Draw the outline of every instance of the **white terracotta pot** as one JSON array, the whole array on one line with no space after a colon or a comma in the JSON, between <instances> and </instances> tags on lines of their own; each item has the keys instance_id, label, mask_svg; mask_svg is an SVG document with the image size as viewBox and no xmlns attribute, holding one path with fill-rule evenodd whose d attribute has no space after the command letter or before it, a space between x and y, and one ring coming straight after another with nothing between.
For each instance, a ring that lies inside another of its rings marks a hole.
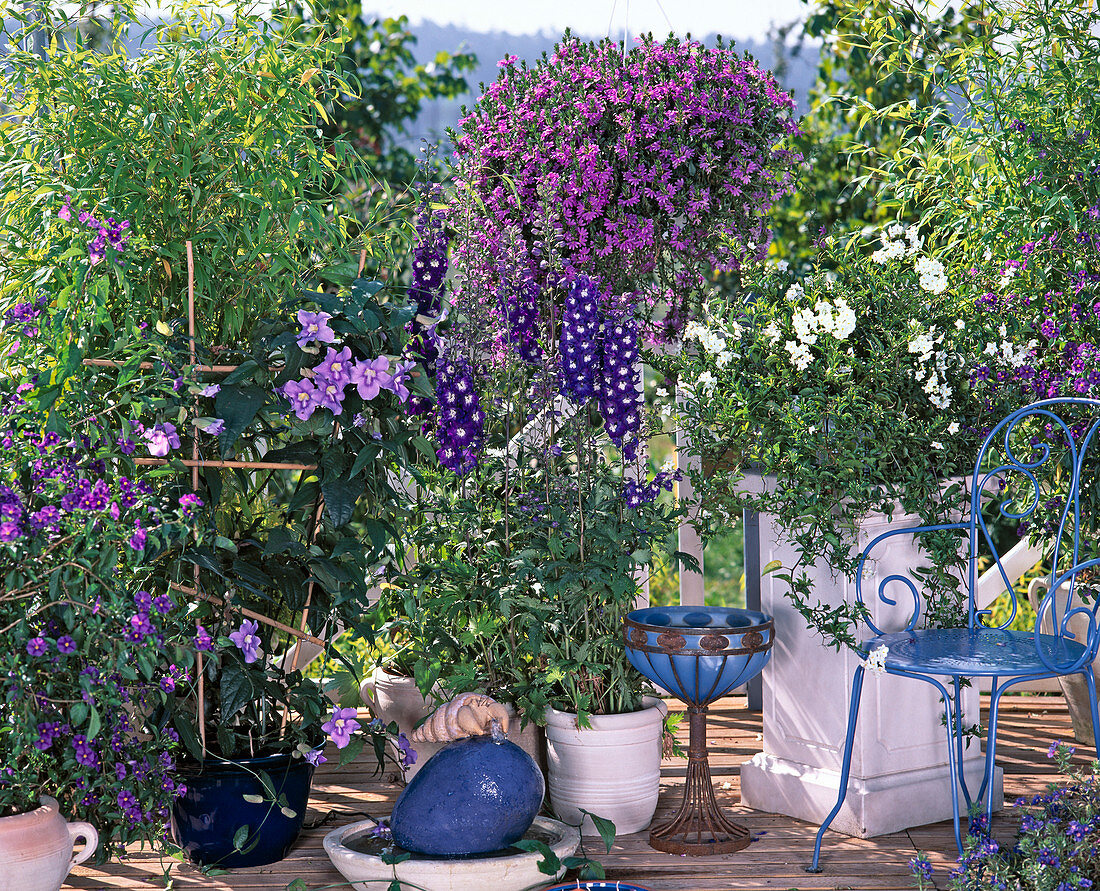
<instances>
[{"instance_id":1,"label":"white terracotta pot","mask_svg":"<svg viewBox=\"0 0 1100 891\"><path fill-rule=\"evenodd\" d=\"M385 724L396 722L400 732L409 737L417 725L434 710L436 703L421 694L413 678L389 673L380 668L363 682L360 689L361 698ZM421 767L424 760L419 751L417 761L405 773L406 779L411 779Z\"/></svg>"},{"instance_id":2,"label":"white terracotta pot","mask_svg":"<svg viewBox=\"0 0 1100 891\"><path fill-rule=\"evenodd\" d=\"M86 860L94 853L98 844L98 833L91 824L83 822L69 823L60 815L58 801L43 795L40 807L30 812L0 819L0 891L58 891L73 866ZM84 848L74 855L74 844L79 840L84 841Z\"/></svg>"},{"instance_id":3,"label":"white terracotta pot","mask_svg":"<svg viewBox=\"0 0 1100 891\"><path fill-rule=\"evenodd\" d=\"M549 709L545 711L548 771L548 789L552 808L559 818L572 825L581 825L581 809L614 822L617 834L624 835L645 830L651 822L659 797L662 729L667 708L662 700L647 699L645 708L636 712L617 715L595 715L590 718L591 728L579 728L575 714ZM585 835L598 835L591 820L585 816L581 831Z\"/></svg>"}]
</instances>

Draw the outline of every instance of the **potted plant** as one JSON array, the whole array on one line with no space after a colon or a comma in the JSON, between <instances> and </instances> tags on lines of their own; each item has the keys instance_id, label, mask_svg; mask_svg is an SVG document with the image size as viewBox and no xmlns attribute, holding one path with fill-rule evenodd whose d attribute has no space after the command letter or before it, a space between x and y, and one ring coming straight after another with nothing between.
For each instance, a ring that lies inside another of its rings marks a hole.
<instances>
[{"instance_id":1,"label":"potted plant","mask_svg":"<svg viewBox=\"0 0 1100 891\"><path fill-rule=\"evenodd\" d=\"M55 399L74 370L88 364L121 388L133 379L133 365L111 352L123 336L156 346L160 358L149 367L168 383L166 394L134 406L118 433L141 467L134 485L168 474L212 534L189 545L164 579L172 589L153 593L186 605L187 634L161 648L182 675L164 701L148 703L150 721L179 735L187 755L172 780L188 787L173 807L175 828L195 859L225 866L280 858L301 827L309 778L326 734L350 761L368 739L381 758L387 730L379 721L364 722L365 736L347 708L333 711L319 684L306 676L298 642L307 641L334 658L332 639L367 610L367 591L377 569L393 556L402 497L387 474L401 466L413 435L401 411L413 365L401 355L410 311L378 282L356 278L367 254L377 249L379 264L393 259L382 245L356 245L357 224L342 203L330 153L346 178L369 176L352 148L321 136L318 104L349 92L336 64L339 40L316 44L240 10L228 21L185 3L148 52L133 60L121 49L95 54L61 40L44 59L18 54L3 98L13 117L0 136L5 232L69 230L67 242L48 237L6 246L0 296L14 314L43 296L51 311L58 356L47 387ZM206 777L235 768L244 784L214 810L199 800ZM216 820L215 842L181 836ZM214 108L190 97L208 85L219 96ZM32 113L47 92L58 116ZM18 160L28 150L47 160L31 169ZM151 527L131 530L141 540L156 540ZM108 125L119 138L105 144L100 135ZM323 279L302 264L327 267ZM89 394L113 393L103 382ZM65 27L53 18L37 27Z\"/></svg>"},{"instance_id":2,"label":"potted plant","mask_svg":"<svg viewBox=\"0 0 1100 891\"><path fill-rule=\"evenodd\" d=\"M4 640L0 728L0 869L20 886L37 891L58 891L71 867L94 855L101 863L134 842L160 847L169 808L181 791L173 768L181 752L177 732L155 716L178 684L187 683L187 669L173 655L187 633L186 607L168 591L167 580L183 548L203 531L196 518L197 500L179 486L173 474L140 472L128 434L133 415L172 394L169 380L141 368L164 356L150 344L120 336L116 358L125 380L113 369L78 368L76 375L62 374L49 333L54 318L43 299L9 308L3 316L0 433L5 457L0 475L0 627Z\"/></svg>"},{"instance_id":3,"label":"potted plant","mask_svg":"<svg viewBox=\"0 0 1100 891\"><path fill-rule=\"evenodd\" d=\"M866 604L856 603L852 581L858 559L868 542L885 529L951 521L967 504L966 481L987 423L999 410L975 391L971 357L982 353L992 336L988 320L957 285L958 279L925 251L918 227L894 223L869 247L857 237L821 243L816 270L799 280L773 264L745 278L751 299L728 298L711 303L709 321L689 324L680 352L652 359L673 380L681 402L671 408L703 468L693 478L704 505L698 521L705 534L734 522L746 508L764 513L762 557L773 569L764 579L763 608L774 617L784 648L765 672L765 751L741 770L745 802L811 820L820 819L831 805L852 673L863 656L858 650L863 615L871 615L878 627L904 627L913 609L911 595L891 587L880 599L878 583L903 567L917 568L925 584L923 614L930 625L965 625L965 589L960 582L957 536L941 535L894 547L863 579ZM873 835L950 816L950 800L938 784L946 774L937 698L891 678L879 678L872 698L885 718L860 721L862 761L855 768L858 804L840 817L852 834ZM904 748L910 756L902 772L875 753ZM975 747L970 767L979 776L982 756ZM901 710L907 717L901 724L885 719Z\"/></svg>"}]
</instances>

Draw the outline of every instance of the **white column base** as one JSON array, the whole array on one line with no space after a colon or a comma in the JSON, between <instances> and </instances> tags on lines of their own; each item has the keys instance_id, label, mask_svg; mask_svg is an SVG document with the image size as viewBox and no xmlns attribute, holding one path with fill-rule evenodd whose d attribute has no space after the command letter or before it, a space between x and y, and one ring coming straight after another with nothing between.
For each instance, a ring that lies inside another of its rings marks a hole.
<instances>
[{"instance_id":1,"label":"white column base","mask_svg":"<svg viewBox=\"0 0 1100 891\"><path fill-rule=\"evenodd\" d=\"M846 800L829 828L847 835L863 838L893 833L916 825L952 819L949 766L943 764L864 778L850 776ZM811 766L761 752L741 765L741 796L743 805L760 811L778 813L819 825L835 804L839 788L839 771ZM964 763L966 781L972 795L980 788L985 759L977 752ZM1003 805L1003 771L998 766L995 770L993 793L996 810ZM959 795L960 811L965 817L966 804L960 787Z\"/></svg>"}]
</instances>

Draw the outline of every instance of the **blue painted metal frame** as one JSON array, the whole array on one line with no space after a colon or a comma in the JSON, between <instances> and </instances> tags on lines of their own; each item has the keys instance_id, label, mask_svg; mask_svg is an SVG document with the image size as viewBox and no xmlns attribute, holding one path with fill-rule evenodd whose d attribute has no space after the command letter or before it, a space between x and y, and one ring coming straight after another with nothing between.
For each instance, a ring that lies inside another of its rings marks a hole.
<instances>
[{"instance_id":1,"label":"blue painted metal frame","mask_svg":"<svg viewBox=\"0 0 1100 891\"><path fill-rule=\"evenodd\" d=\"M913 615L903 632L887 633L868 621L874 636L861 644L864 653L886 645L885 673L931 683L944 699L955 840L961 854L963 846L959 813L960 786L968 809L985 799L986 827L992 814L997 724L1000 698L1010 687L1027 681L1074 674L1085 676L1091 701L1094 737L1100 747L1100 717L1092 666L1098 647L1097 609L1100 597L1073 606L1078 576L1100 565L1100 559L1080 560L1080 510L1081 480L1085 459L1100 427L1100 400L1069 398L1046 399L1018 409L998 424L986 437L974 464L968 521L889 531L872 540L862 555L856 578L856 598L863 603L862 579L865 562L880 543L896 535L955 530L969 533L966 583L969 591L968 624L966 629L919 629L922 595L910 576L892 573L879 583L877 595L885 604L896 605L886 588L899 584L913 597ZM1004 517L1024 521L1033 514L1044 500L1065 495L1057 528L1050 533L1053 543L1051 585L1039 608L1033 632L1010 631L1017 609L1014 580L1008 578L981 511L982 500L991 482L999 486L1012 475L1029 497L1003 500L998 509ZM991 677L991 701L984 770L980 788L972 795L963 776L964 736L961 709L962 678ZM1000 626L988 627L981 622L992 611L977 609L975 600L980 539L991 550L1011 600L1010 616ZM845 802L865 667L859 666L854 672L838 799L817 833L810 872L818 872L823 835ZM1044 491L1038 472L1048 461L1068 470L1068 485L1060 491ZM1067 625L1074 616L1088 616L1087 640L1077 641ZM1058 411L1063 409L1086 417L1067 421ZM1073 547L1067 555L1062 542L1071 538ZM1040 630L1049 620L1051 633Z\"/></svg>"}]
</instances>

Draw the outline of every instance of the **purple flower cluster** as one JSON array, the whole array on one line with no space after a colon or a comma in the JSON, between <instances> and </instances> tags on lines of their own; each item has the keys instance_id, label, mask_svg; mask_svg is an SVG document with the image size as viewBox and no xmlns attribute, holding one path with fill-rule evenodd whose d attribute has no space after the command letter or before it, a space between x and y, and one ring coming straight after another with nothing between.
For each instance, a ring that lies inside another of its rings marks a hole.
<instances>
[{"instance_id":1,"label":"purple flower cluster","mask_svg":"<svg viewBox=\"0 0 1100 891\"><path fill-rule=\"evenodd\" d=\"M585 275L575 276L567 287L560 339L562 388L577 404L582 405L599 392L602 346L599 290L593 281Z\"/></svg>"},{"instance_id":2,"label":"purple flower cluster","mask_svg":"<svg viewBox=\"0 0 1100 891\"><path fill-rule=\"evenodd\" d=\"M16 304L4 313L3 322L4 326L19 326L24 337L36 337L39 332L39 323L48 303L48 298L43 294L32 303L24 302Z\"/></svg>"},{"instance_id":3,"label":"purple flower cluster","mask_svg":"<svg viewBox=\"0 0 1100 891\"><path fill-rule=\"evenodd\" d=\"M416 240L414 245L409 294L417 311L409 324L410 338L407 348L408 355L428 368L434 367L439 354L439 345L435 325L441 314L443 302L442 295L448 268L448 255L449 239L443 226L442 215L431 208L432 201L441 201L441 189L434 183L422 197L416 221Z\"/></svg>"},{"instance_id":4,"label":"purple flower cluster","mask_svg":"<svg viewBox=\"0 0 1100 891\"><path fill-rule=\"evenodd\" d=\"M346 388L353 384L360 398L366 401L374 400L382 390L392 391L403 403L410 396L404 382L414 366L413 362L398 362L392 370L390 360L383 356L372 360L361 360L354 357L350 348L346 346L338 350L328 346L324 359L304 378L287 382L281 391L299 420L308 420L318 409L325 408L337 416L342 414ZM334 343L336 334L327 324L332 318L328 313L300 310L297 317L301 327L298 337L299 346L305 347L314 343Z\"/></svg>"},{"instance_id":5,"label":"purple flower cluster","mask_svg":"<svg viewBox=\"0 0 1100 891\"><path fill-rule=\"evenodd\" d=\"M641 408L642 400L637 325L628 315L605 321L602 371L603 379L600 391L600 409L609 438L621 449L628 461L636 455L637 436L641 426Z\"/></svg>"},{"instance_id":6,"label":"purple flower cluster","mask_svg":"<svg viewBox=\"0 0 1100 891\"><path fill-rule=\"evenodd\" d=\"M796 155L775 145L798 128L791 120L793 98L779 90L772 76L725 47L707 48L693 41L658 43L646 37L628 52L609 40L596 45L570 39L559 45L553 55L531 67L507 65L463 121L454 156L464 218L477 243L460 247L466 269L475 279L489 281L514 248L504 233L530 231L530 221L539 220L559 239L562 254L578 271L608 282L616 291L631 292L665 266L663 281L673 281L672 267L695 267L690 284L700 285L703 267L736 268L747 254L761 255L769 240L762 213L789 189ZM555 269L540 270L539 287L551 286Z\"/></svg>"},{"instance_id":7,"label":"purple flower cluster","mask_svg":"<svg viewBox=\"0 0 1100 891\"><path fill-rule=\"evenodd\" d=\"M623 498L625 505L629 508L636 509L645 504L651 504L655 502L662 490L671 491L674 482L683 479L682 471L659 471L652 480L648 481L627 480L624 484L623 491Z\"/></svg>"},{"instance_id":8,"label":"purple flower cluster","mask_svg":"<svg viewBox=\"0 0 1100 891\"><path fill-rule=\"evenodd\" d=\"M532 365L539 363L543 357L543 351L538 339L539 329L539 314L538 299L540 291L538 281L532 276L525 276L518 286L501 285L500 313L504 324L506 338L513 346L523 361ZM566 312L569 313L569 303L567 298ZM563 329L563 353L564 351L564 327Z\"/></svg>"},{"instance_id":9,"label":"purple flower cluster","mask_svg":"<svg viewBox=\"0 0 1100 891\"><path fill-rule=\"evenodd\" d=\"M485 418L472 369L469 363L460 357L441 356L437 365L436 391L437 405L437 456L441 464L457 474L465 474L476 466L478 453L482 446Z\"/></svg>"},{"instance_id":10,"label":"purple flower cluster","mask_svg":"<svg viewBox=\"0 0 1100 891\"><path fill-rule=\"evenodd\" d=\"M93 267L105 259L108 246L117 253L122 253L131 235L130 230L132 224L128 221L117 221L112 216L100 221L91 211L81 211L78 217L78 222L97 232L88 245L89 258ZM58 217L70 222L72 218L71 197L66 197L65 203L58 213Z\"/></svg>"}]
</instances>

